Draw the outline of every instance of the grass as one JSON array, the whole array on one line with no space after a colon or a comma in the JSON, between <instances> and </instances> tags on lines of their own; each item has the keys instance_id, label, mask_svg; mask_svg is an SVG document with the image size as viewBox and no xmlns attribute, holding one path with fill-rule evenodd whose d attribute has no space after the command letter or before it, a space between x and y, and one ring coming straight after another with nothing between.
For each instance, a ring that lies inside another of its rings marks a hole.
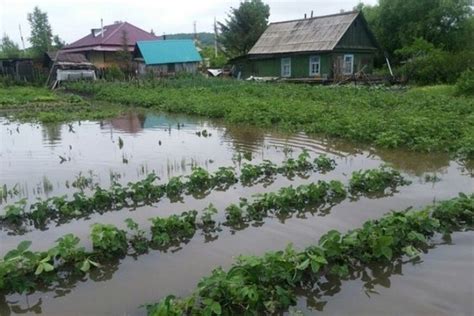
<instances>
[{"instance_id":1,"label":"grass","mask_svg":"<svg viewBox=\"0 0 474 316\"><path fill-rule=\"evenodd\" d=\"M44 102L55 103L59 101L58 96L48 89L36 87L28 86L13 86L2 88L0 85L0 108L11 108L12 106L25 104L30 103L35 103Z\"/></svg>"},{"instance_id":2,"label":"grass","mask_svg":"<svg viewBox=\"0 0 474 316\"><path fill-rule=\"evenodd\" d=\"M12 86L5 88L0 87L0 110L7 116L13 119L23 121L36 121L44 123L57 122L65 122L79 120L98 120L116 116L126 110L123 106L107 104L102 102L98 104L86 102L82 97L76 95L56 93L44 88L28 86Z\"/></svg>"},{"instance_id":3,"label":"grass","mask_svg":"<svg viewBox=\"0 0 474 316\"><path fill-rule=\"evenodd\" d=\"M122 82L82 82L72 83L68 88L72 91L89 94L96 99L128 105L145 107L170 112L194 114L212 118L222 118L229 122L254 125L262 127L276 127L286 130L323 134L386 148L398 148L402 147L417 151L432 152L447 152L470 158L474 157L474 98L455 96L453 86L440 86L392 90L384 87L324 86L317 86L286 84L270 84L209 79L186 79L126 83Z\"/></svg>"}]
</instances>

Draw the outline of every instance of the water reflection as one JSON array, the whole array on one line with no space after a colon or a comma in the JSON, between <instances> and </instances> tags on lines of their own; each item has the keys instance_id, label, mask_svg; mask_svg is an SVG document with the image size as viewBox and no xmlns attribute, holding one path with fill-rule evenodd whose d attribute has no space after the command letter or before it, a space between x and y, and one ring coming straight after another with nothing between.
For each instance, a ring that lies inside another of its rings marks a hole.
<instances>
[{"instance_id":1,"label":"water reflection","mask_svg":"<svg viewBox=\"0 0 474 316\"><path fill-rule=\"evenodd\" d=\"M41 125L41 127L43 142L47 143L50 145L55 145L61 141L62 137L62 128L63 124L59 123L48 123Z\"/></svg>"}]
</instances>

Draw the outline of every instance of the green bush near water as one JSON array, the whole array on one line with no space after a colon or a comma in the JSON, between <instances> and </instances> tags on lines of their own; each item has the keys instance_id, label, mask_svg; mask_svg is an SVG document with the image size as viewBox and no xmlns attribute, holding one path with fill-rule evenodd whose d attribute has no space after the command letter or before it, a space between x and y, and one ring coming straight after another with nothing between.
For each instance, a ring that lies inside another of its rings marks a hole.
<instances>
[{"instance_id":1,"label":"green bush near water","mask_svg":"<svg viewBox=\"0 0 474 316\"><path fill-rule=\"evenodd\" d=\"M194 78L174 79L130 83L84 82L70 83L69 90L90 94L97 99L171 112L193 114L214 118L224 118L227 122L249 124L264 127L277 127L292 131L302 131L310 133L319 133L388 148L405 147L415 151L460 153L468 157L474 157L474 145L470 135L474 135L474 99L469 97L455 96L452 89L432 87L416 88L405 90L393 90L382 87L365 87L343 86L336 87L283 84L268 84Z\"/></svg>"}]
</instances>

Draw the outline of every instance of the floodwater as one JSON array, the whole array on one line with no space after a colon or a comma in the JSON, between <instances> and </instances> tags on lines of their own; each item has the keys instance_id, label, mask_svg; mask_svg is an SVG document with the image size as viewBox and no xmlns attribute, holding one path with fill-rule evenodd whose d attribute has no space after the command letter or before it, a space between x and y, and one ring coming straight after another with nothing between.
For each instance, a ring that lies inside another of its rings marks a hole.
<instances>
[{"instance_id":1,"label":"floodwater","mask_svg":"<svg viewBox=\"0 0 474 316\"><path fill-rule=\"evenodd\" d=\"M0 117L0 184L11 191L1 207L25 197L30 203L39 198L75 193L80 189L72 185L79 175L91 180L90 184L108 187L113 179L123 184L142 179L150 172L155 172L163 183L173 176L190 174L192 166L201 166L213 172L222 166L239 166L249 157L254 164L266 159L279 163L288 157L295 157L306 148L314 158L323 152L336 160L337 168L327 174L311 173L305 177L286 178L280 175L273 183L247 187L237 184L225 191L213 191L205 197L187 196L177 203L165 199L153 205L93 215L88 219L79 219L41 231L28 227L22 235L13 235L7 230L0 231L0 256L24 240L33 240L32 249L47 249L60 236L69 233L79 236L86 247L90 247L88 236L91 223L111 223L124 228L124 220L130 217L147 229L151 217L167 215L193 209L201 210L211 203L219 209L218 220L224 220L223 209L230 204L259 192L276 191L279 187L333 179L347 182L352 171L376 167L385 162L398 170L414 183L384 196L347 199L325 210L315 210L314 214L286 219L267 218L262 226L250 226L236 232L225 227L215 236L202 235L199 230L189 242L164 252L154 251L136 258L126 257L82 279L70 279L32 294L0 296L0 315L29 314L62 315L140 315L146 313L140 304L154 302L168 294L187 295L194 289L199 279L218 266L229 267L238 254L262 254L266 251L284 248L290 241L297 247L305 247L317 241L321 235L332 229L343 231L358 227L366 220L379 217L391 210L430 205L435 201L455 197L459 192L472 193L474 188L473 167L451 160L445 154L423 154L397 150L382 150L301 134L288 135L274 131L226 124L222 122L194 117L132 112L110 120L77 122L70 124L47 124L17 123ZM421 263L374 269L372 287L367 291L367 280L344 281L340 286L327 285L333 290L302 292L296 308L307 314L315 313L369 315L421 314L430 315L473 315L473 251L474 233L461 233L454 236L452 245L440 245L425 255ZM205 129L210 136L197 135Z\"/></svg>"}]
</instances>

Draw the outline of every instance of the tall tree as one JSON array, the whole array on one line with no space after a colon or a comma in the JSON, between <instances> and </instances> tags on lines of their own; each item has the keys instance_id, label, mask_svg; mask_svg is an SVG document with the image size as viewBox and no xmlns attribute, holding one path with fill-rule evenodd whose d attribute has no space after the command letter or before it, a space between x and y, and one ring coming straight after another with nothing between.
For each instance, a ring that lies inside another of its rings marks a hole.
<instances>
[{"instance_id":1,"label":"tall tree","mask_svg":"<svg viewBox=\"0 0 474 316\"><path fill-rule=\"evenodd\" d=\"M19 46L9 38L7 34L4 34L1 40L0 47L0 54L2 57L11 58L16 58L20 56L21 52Z\"/></svg>"},{"instance_id":2,"label":"tall tree","mask_svg":"<svg viewBox=\"0 0 474 316\"><path fill-rule=\"evenodd\" d=\"M46 12L43 12L36 6L31 14L29 12L27 18L30 24L31 32L29 39L32 46L33 53L38 56L51 49L52 45L52 40L53 36L51 27L49 23L48 17Z\"/></svg>"},{"instance_id":3,"label":"tall tree","mask_svg":"<svg viewBox=\"0 0 474 316\"><path fill-rule=\"evenodd\" d=\"M65 45L65 43L58 35L54 35L53 38L53 45L54 49L58 50L62 49Z\"/></svg>"},{"instance_id":4,"label":"tall tree","mask_svg":"<svg viewBox=\"0 0 474 316\"><path fill-rule=\"evenodd\" d=\"M464 49L467 43L474 40L472 26L472 10L470 0L379 0L378 4L374 6L359 5L357 8L362 10L371 28L374 32L380 43L389 53L408 45L411 45L416 38L422 38L435 45L436 47L452 51Z\"/></svg>"},{"instance_id":5,"label":"tall tree","mask_svg":"<svg viewBox=\"0 0 474 316\"><path fill-rule=\"evenodd\" d=\"M230 12L224 23L218 22L221 35L219 35L218 39L220 43L225 49L226 54L230 57L248 54L247 53L265 30L267 26L270 13L270 7L262 2L262 0L244 0L238 8L231 8Z\"/></svg>"}]
</instances>

